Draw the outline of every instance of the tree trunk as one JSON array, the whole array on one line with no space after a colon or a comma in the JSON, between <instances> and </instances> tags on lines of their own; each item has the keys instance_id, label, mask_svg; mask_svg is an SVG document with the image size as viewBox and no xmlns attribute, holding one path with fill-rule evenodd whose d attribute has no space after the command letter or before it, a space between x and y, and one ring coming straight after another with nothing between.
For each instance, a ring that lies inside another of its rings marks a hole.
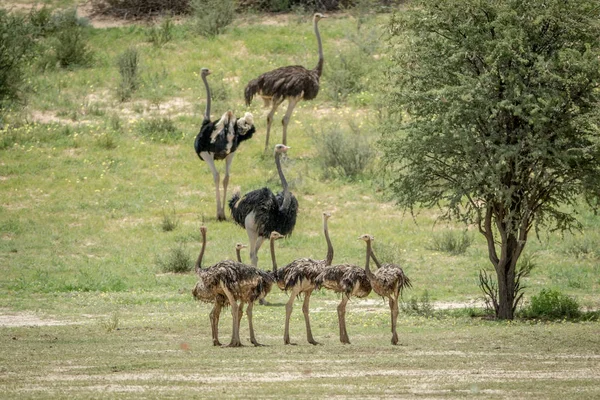
<instances>
[{"instance_id":1,"label":"tree trunk","mask_svg":"<svg viewBox=\"0 0 600 400\"><path fill-rule=\"evenodd\" d=\"M497 265L495 267L497 275L498 285L498 318L511 320L514 318L515 286L515 274L517 262L524 244L520 244L515 234L507 234L503 239L501 255Z\"/></svg>"}]
</instances>

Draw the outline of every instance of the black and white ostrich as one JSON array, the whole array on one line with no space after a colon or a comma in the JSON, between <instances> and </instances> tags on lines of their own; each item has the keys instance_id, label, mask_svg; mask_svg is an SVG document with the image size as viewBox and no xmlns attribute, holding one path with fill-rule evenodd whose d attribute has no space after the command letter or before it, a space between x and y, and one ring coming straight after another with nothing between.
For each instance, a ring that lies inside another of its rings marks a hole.
<instances>
[{"instance_id":1,"label":"black and white ostrich","mask_svg":"<svg viewBox=\"0 0 600 400\"><path fill-rule=\"evenodd\" d=\"M247 105L251 104L253 97L257 94L262 97L265 107L272 106L267 116L267 125L265 151L268 150L270 130L274 114L283 101L288 100L288 108L282 120L283 131L282 140L283 144L287 144L287 128L293 111L298 102L302 100L312 100L317 96L319 89L319 82L323 69L324 58L321 39L318 27L319 20L326 17L320 13L315 13L313 17L313 25L318 44L319 59L315 68L310 70L300 65L286 66L264 73L257 78L250 81L245 88L245 97Z\"/></svg>"},{"instance_id":2,"label":"black and white ostrich","mask_svg":"<svg viewBox=\"0 0 600 400\"><path fill-rule=\"evenodd\" d=\"M384 298L388 299L391 315L392 344L397 346L398 338L396 327L399 310L398 301L404 289L412 286L410 280L405 274L401 267L396 264L387 264L381 265L373 253L371 242L375 239L370 234L364 234L358 238L364 240L367 246L367 251L365 269L366 274L371 284L373 291ZM370 256L374 261L379 269L374 273L370 270L369 261Z\"/></svg>"},{"instance_id":3,"label":"black and white ostrich","mask_svg":"<svg viewBox=\"0 0 600 400\"><path fill-rule=\"evenodd\" d=\"M211 99L211 93L206 77L211 73L209 69L203 67L201 71L201 76L205 86L207 99L205 113L200 131L195 139L194 147L198 157L207 163L212 172L216 190L217 220L225 220L224 204L225 204L231 164L237 149L240 143L251 138L255 132L255 128L253 124L253 117L251 113L245 113L243 118L236 119L231 110L224 113L220 120L214 122L210 120ZM215 160L222 160L225 159L225 175L223 179L223 200L221 203L220 189L220 176L215 166Z\"/></svg>"},{"instance_id":4,"label":"black and white ostrich","mask_svg":"<svg viewBox=\"0 0 600 400\"><path fill-rule=\"evenodd\" d=\"M371 284L364 269L352 264L341 264L325 267L315 280L317 288L324 287L337 293L341 293L341 301L337 308L340 337L341 344L350 344L345 322L346 307L347 303L352 296L360 298L363 298L369 295L372 289ZM369 249L367 251L367 258L370 254Z\"/></svg>"},{"instance_id":5,"label":"black and white ostrich","mask_svg":"<svg viewBox=\"0 0 600 400\"><path fill-rule=\"evenodd\" d=\"M257 341L254 334L252 314L253 305L256 300L262 299L271 291L273 279L271 274L240 262L229 260L221 261L208 268L202 268L202 260L206 245L206 226L201 226L202 246L195 267L199 279L192 292L193 296L198 300L214 304L210 317L213 345L217 346L221 345L218 338L218 326L220 314L222 307L230 305L232 309L232 338L228 347L237 347L241 346L239 331L244 305L248 304L246 312L248 318L251 343L257 346L262 346Z\"/></svg>"},{"instance_id":6,"label":"black and white ostrich","mask_svg":"<svg viewBox=\"0 0 600 400\"><path fill-rule=\"evenodd\" d=\"M298 203L294 195L289 191L288 184L283 173L280 159L282 154L287 152L289 147L282 144L277 144L274 151L276 167L280 178L283 190L276 195L266 187L249 192L240 198L240 193L235 193L229 201L229 205L233 219L236 223L245 228L249 239L251 264L257 267L258 261L257 253L264 240L269 238L272 231L276 231L285 236L290 235L295 227L298 208Z\"/></svg>"},{"instance_id":7,"label":"black and white ostrich","mask_svg":"<svg viewBox=\"0 0 600 400\"><path fill-rule=\"evenodd\" d=\"M293 261L281 269L277 269L275 258L273 242L271 242L271 254L273 261L273 273L275 281L281 290L291 291L289 299L286 305L286 315L284 337L284 344L295 344L290 342L289 327L294 300L303 294L304 298L302 309L305 321L307 337L307 341L311 344L315 345L320 344L313 338L309 316L309 305L311 294L316 288L316 278L322 272L324 268L331 265L333 259L334 253L333 247L329 237L327 222L331 214L327 212L323 212L323 230L327 245L327 252L325 260L316 260L308 258L301 258Z\"/></svg>"}]
</instances>

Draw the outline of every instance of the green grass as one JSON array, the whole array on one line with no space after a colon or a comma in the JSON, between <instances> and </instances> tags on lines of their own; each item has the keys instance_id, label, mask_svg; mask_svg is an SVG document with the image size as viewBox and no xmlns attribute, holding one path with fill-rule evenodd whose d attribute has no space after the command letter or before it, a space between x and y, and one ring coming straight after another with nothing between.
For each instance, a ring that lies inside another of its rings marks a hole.
<instances>
[{"instance_id":1,"label":"green grass","mask_svg":"<svg viewBox=\"0 0 600 400\"><path fill-rule=\"evenodd\" d=\"M347 317L351 346L340 346L337 336L336 296L326 292L314 293L311 305L314 336L325 344L316 348L306 344L300 303L292 316L292 337L300 346L284 347L282 341L286 295L275 289L269 297L272 306L254 308L257 337L267 348L218 349L210 346L209 306L194 302L190 293L195 275L163 273L155 261L181 245L194 261L199 249L201 221L209 227L205 265L235 256L234 243L248 241L245 231L229 222L217 223L212 175L192 149L206 100L198 71L205 65L216 72L211 77L223 95L213 100L213 119L226 110L245 113L242 90L248 80L272 68L293 63L313 67L316 63L316 44L308 18L278 16L279 25L267 24L272 17L256 16L238 20L225 34L210 40L194 36L185 21L174 26L172 39L158 48L148 43L144 25L88 30L95 63L91 68L30 74L30 87L36 91L24 110L7 117L8 128L0 132L0 313L18 320L29 314L71 325L0 326L0 378L6 398L185 397L409 397L564 398L565 392L589 399L598 397L598 323L493 322L468 317L481 311L435 313L432 318L402 313L398 324L402 346L391 347L388 308L376 295L349 303ZM323 178L311 132L349 119L357 124L377 122L373 107L379 81L337 104L327 93L328 77L324 75L318 99L298 105L290 123L288 140L292 148L283 167L300 205L300 216L293 236L276 244L280 266L298 257L325 257L325 246L321 233L321 211L331 211L330 228L337 262L364 263L364 243L355 239L362 233L373 233L379 258L400 263L415 287L405 293L405 300L420 304L425 292L430 302L467 302L479 299L478 270L490 267L484 240L472 230L473 243L460 255L430 249L433 237L465 227L436 223L437 210L421 210L415 219L398 209L385 196L386 174L367 174L355 181ZM585 233L565 237L545 231L528 243L526 252L535 253L537 266L526 281L526 300L547 286L574 297L585 307L600 308L600 265L594 240L600 237L600 217L579 208ZM257 100L248 109L254 113L257 135L240 147L232 166L230 189L245 192L265 185L280 189L272 155L263 155L266 114ZM142 85L129 102L118 101L116 57L132 45L140 51ZM348 35L357 23L343 14L321 21L326 63L339 51L353 47ZM221 339L226 343L232 325L228 311L222 312ZM282 108L276 116L272 137L273 146L281 137ZM266 245L259 253L259 266L271 268ZM178 224L164 230L165 210L171 211ZM366 22L373 30L388 17L381 14ZM156 127L172 133L163 141L154 133ZM242 340L247 343L247 326L243 319Z\"/></svg>"}]
</instances>

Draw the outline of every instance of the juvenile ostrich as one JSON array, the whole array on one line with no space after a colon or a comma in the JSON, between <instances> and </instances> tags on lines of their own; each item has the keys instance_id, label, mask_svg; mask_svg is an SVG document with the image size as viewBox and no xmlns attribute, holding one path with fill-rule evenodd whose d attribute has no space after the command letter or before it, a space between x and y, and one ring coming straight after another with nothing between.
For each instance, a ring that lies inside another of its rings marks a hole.
<instances>
[{"instance_id":1,"label":"juvenile ostrich","mask_svg":"<svg viewBox=\"0 0 600 400\"><path fill-rule=\"evenodd\" d=\"M340 333L340 341L344 344L350 344L347 332L345 318L346 306L351 296L363 298L369 295L372 288L369 280L364 269L352 264L340 264L327 267L325 267L315 280L317 288L325 287L337 293L341 293L341 301L337 308Z\"/></svg>"},{"instance_id":2,"label":"juvenile ostrich","mask_svg":"<svg viewBox=\"0 0 600 400\"><path fill-rule=\"evenodd\" d=\"M372 250L371 243L374 239L370 234L364 234L358 238L364 240L367 246L367 252L365 268L366 274L372 286L373 291L379 295L388 299L391 315L392 336L391 343L396 346L398 342L398 337L396 329L398 312L398 302L399 298L402 294L403 289L412 287L409 279L404 273L401 267L395 264L387 264L381 265L375 256ZM374 275L371 271L369 265L369 258L372 257L378 268Z\"/></svg>"},{"instance_id":3,"label":"juvenile ostrich","mask_svg":"<svg viewBox=\"0 0 600 400\"><path fill-rule=\"evenodd\" d=\"M330 266L333 259L334 251L329 236L327 222L331 214L327 212L323 212L323 230L327 245L327 252L325 260L315 260L308 258L302 258L293 261L281 269L278 270L276 266L273 242L271 242L271 251L273 262L273 274L276 282L280 289L287 291L291 291L289 299L286 305L286 314L284 340L284 344L296 344L290 342L289 329L290 319L293 308L294 299L304 294L304 300L302 309L306 325L307 341L311 344L315 345L320 344L313 339L309 316L309 307L310 297L316 286L315 280L326 266Z\"/></svg>"},{"instance_id":4,"label":"juvenile ostrich","mask_svg":"<svg viewBox=\"0 0 600 400\"><path fill-rule=\"evenodd\" d=\"M201 226L202 247L195 266L196 271L200 278L192 292L196 299L214 304L210 316L213 345L217 346L221 345L218 338L218 326L221 308L228 305L232 306L232 338L228 347L238 347L242 345L239 334L240 323L243 312L244 304L248 304L246 312L248 317L251 344L262 346L256 340L253 327L252 312L254 302L258 299L264 298L271 290L273 280L270 274L248 265L236 261L226 260L204 269L201 266L206 244L206 227Z\"/></svg>"},{"instance_id":5,"label":"juvenile ostrich","mask_svg":"<svg viewBox=\"0 0 600 400\"><path fill-rule=\"evenodd\" d=\"M245 248L248 246L241 243L237 243L235 247L236 252L237 260L239 263L242 263L241 256L240 251L241 253L241 249Z\"/></svg>"},{"instance_id":6,"label":"juvenile ostrich","mask_svg":"<svg viewBox=\"0 0 600 400\"><path fill-rule=\"evenodd\" d=\"M195 139L194 146L196 152L199 158L207 163L212 172L216 190L217 220L221 221L226 219L224 209L225 204L231 164L236 150L241 142L251 138L255 132L255 128L253 124L253 117L251 113L245 113L243 118L236 119L231 110L224 113L220 120L211 122L210 118L211 100L211 93L206 77L211 73L209 69L203 67L201 71L201 76L205 86L207 98L206 107L202 124L200 131ZM220 184L220 177L215 165L215 160L222 160L225 159L225 175L223 179L223 201L222 203L219 190Z\"/></svg>"},{"instance_id":7,"label":"juvenile ostrich","mask_svg":"<svg viewBox=\"0 0 600 400\"><path fill-rule=\"evenodd\" d=\"M279 143L274 150L275 162L282 185L283 191L276 195L266 187L249 192L240 198L240 193L235 193L229 201L229 206L235 222L246 229L249 240L251 264L257 267L258 259L257 253L264 240L269 238L272 231L276 231L285 236L290 235L295 227L298 208L298 203L295 197L289 190L288 185L282 170L280 156L290 148Z\"/></svg>"},{"instance_id":8,"label":"juvenile ostrich","mask_svg":"<svg viewBox=\"0 0 600 400\"><path fill-rule=\"evenodd\" d=\"M283 132L282 140L283 144L287 144L286 138L287 128L293 111L298 102L302 100L312 100L317 96L319 89L319 82L323 69L324 58L321 39L318 27L319 20L327 17L320 13L315 13L313 17L313 24L318 46L319 59L315 68L311 70L299 65L281 67L263 74L249 82L245 89L246 104L250 105L253 98L256 94L262 97L265 107L272 106L267 116L267 126L265 148L265 153L269 145L269 136L274 114L283 101L288 100L288 108L282 120Z\"/></svg>"}]
</instances>

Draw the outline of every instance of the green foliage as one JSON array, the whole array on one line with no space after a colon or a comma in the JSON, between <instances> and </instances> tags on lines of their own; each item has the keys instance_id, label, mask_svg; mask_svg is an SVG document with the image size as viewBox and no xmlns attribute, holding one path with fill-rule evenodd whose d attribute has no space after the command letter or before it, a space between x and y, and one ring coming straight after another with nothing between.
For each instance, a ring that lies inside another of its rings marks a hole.
<instances>
[{"instance_id":1,"label":"green foliage","mask_svg":"<svg viewBox=\"0 0 600 400\"><path fill-rule=\"evenodd\" d=\"M156 264L161 271L165 273L186 273L191 271L193 267L193 262L191 256L186 250L183 244L179 244L178 246L170 249L166 255L156 257Z\"/></svg>"},{"instance_id":2,"label":"green foliage","mask_svg":"<svg viewBox=\"0 0 600 400\"><path fill-rule=\"evenodd\" d=\"M194 18L194 27L197 33L203 36L212 37L223 33L227 26L231 24L235 16L236 4L236 0L191 0L192 14Z\"/></svg>"},{"instance_id":3,"label":"green foliage","mask_svg":"<svg viewBox=\"0 0 600 400\"><path fill-rule=\"evenodd\" d=\"M102 321L102 326L107 333L109 333L114 331L118 329L119 325L119 315L117 312L113 312L109 317Z\"/></svg>"},{"instance_id":4,"label":"green foliage","mask_svg":"<svg viewBox=\"0 0 600 400\"><path fill-rule=\"evenodd\" d=\"M4 109L7 104L22 99L22 88L24 80L26 63L32 56L33 43L30 26L24 18L16 15L10 14L5 9L0 9L0 112Z\"/></svg>"},{"instance_id":5,"label":"green foliage","mask_svg":"<svg viewBox=\"0 0 600 400\"><path fill-rule=\"evenodd\" d=\"M317 161L326 176L332 175L351 179L355 179L365 172L373 162L376 154L366 133L367 129L360 127L352 122L348 122L349 130L343 129L338 125L322 128L321 132L313 134L313 139L317 149Z\"/></svg>"},{"instance_id":6,"label":"green foliage","mask_svg":"<svg viewBox=\"0 0 600 400\"><path fill-rule=\"evenodd\" d=\"M406 302L402 301L400 305L401 310L406 313L410 315L415 315L427 317L432 317L434 314L434 310L433 305L430 300L428 291L425 290L420 298L412 297Z\"/></svg>"},{"instance_id":7,"label":"green foliage","mask_svg":"<svg viewBox=\"0 0 600 400\"><path fill-rule=\"evenodd\" d=\"M549 289L542 289L539 293L531 298L531 302L529 306L523 310L523 315L528 318L545 319L575 319L581 316L580 306L576 299L568 296L557 290Z\"/></svg>"},{"instance_id":8,"label":"green foliage","mask_svg":"<svg viewBox=\"0 0 600 400\"><path fill-rule=\"evenodd\" d=\"M121 79L117 88L117 92L118 96L121 101L126 101L132 96L133 92L137 90L139 86L139 63L140 63L138 50L134 47L130 47L118 56L117 63Z\"/></svg>"},{"instance_id":9,"label":"green foliage","mask_svg":"<svg viewBox=\"0 0 600 400\"><path fill-rule=\"evenodd\" d=\"M173 36L174 25L173 20L171 16L167 16L161 20L159 25L154 24L147 30L146 34L148 42L152 43L156 47L162 47L166 43L172 40Z\"/></svg>"},{"instance_id":10,"label":"green foliage","mask_svg":"<svg viewBox=\"0 0 600 400\"><path fill-rule=\"evenodd\" d=\"M173 210L170 212L163 210L163 216L162 220L161 227L164 232L168 232L172 231L176 229L179 223L179 221L176 215L175 210Z\"/></svg>"},{"instance_id":11,"label":"green foliage","mask_svg":"<svg viewBox=\"0 0 600 400\"><path fill-rule=\"evenodd\" d=\"M172 120L163 116L162 118L153 118L141 120L138 124L138 134L141 136L156 142L168 143L172 143L183 138L184 136L174 124Z\"/></svg>"},{"instance_id":12,"label":"green foliage","mask_svg":"<svg viewBox=\"0 0 600 400\"><path fill-rule=\"evenodd\" d=\"M439 251L449 253L453 255L457 255L464 254L471 245L473 241L473 236L466 231L458 232L454 230L448 230L440 233L434 233L432 237L431 250Z\"/></svg>"}]
</instances>

